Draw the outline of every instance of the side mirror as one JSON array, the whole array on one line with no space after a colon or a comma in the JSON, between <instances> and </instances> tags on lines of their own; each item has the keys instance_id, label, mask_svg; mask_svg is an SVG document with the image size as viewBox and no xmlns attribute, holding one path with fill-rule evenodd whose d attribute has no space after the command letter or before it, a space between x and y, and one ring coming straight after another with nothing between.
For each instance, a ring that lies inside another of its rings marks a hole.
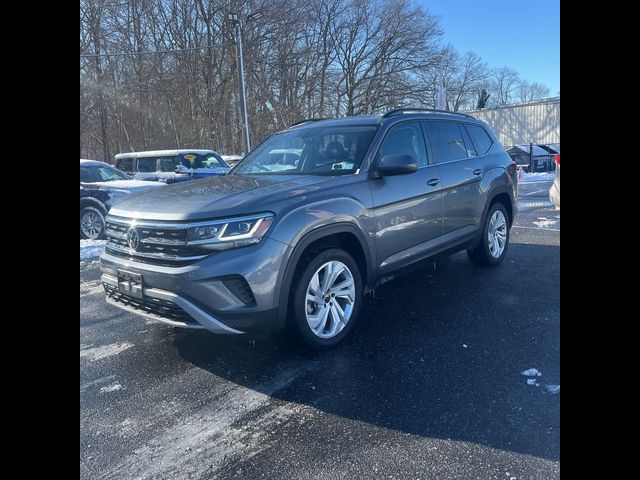
<instances>
[{"instance_id":1,"label":"side mirror","mask_svg":"<svg viewBox=\"0 0 640 480\"><path fill-rule=\"evenodd\" d=\"M402 154L398 155L385 155L380 161L378 167L378 171L381 176L389 176L409 174L417 171L418 167L417 159L411 155L406 155Z\"/></svg>"}]
</instances>

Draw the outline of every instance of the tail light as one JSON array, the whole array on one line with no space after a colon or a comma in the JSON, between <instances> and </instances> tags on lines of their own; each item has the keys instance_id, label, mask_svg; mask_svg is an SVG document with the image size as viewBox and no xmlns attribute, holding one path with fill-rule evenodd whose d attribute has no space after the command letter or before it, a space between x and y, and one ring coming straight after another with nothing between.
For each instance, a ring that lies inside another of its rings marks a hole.
<instances>
[{"instance_id":1,"label":"tail light","mask_svg":"<svg viewBox=\"0 0 640 480\"><path fill-rule=\"evenodd\" d=\"M558 165L559 167L560 163L560 154L556 154L554 159L557 166Z\"/></svg>"}]
</instances>

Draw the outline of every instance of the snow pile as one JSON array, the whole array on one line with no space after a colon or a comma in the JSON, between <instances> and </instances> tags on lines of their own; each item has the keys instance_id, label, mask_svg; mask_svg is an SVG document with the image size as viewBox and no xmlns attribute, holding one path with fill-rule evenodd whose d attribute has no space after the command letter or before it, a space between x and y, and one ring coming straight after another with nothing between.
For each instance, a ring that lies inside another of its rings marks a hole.
<instances>
[{"instance_id":1,"label":"snow pile","mask_svg":"<svg viewBox=\"0 0 640 480\"><path fill-rule=\"evenodd\" d=\"M541 385L536 378L542 376L541 372L535 368L531 368L521 372L521 375L534 378L527 378L527 385L538 387ZM544 384L545 391L551 394L559 394L560 390L560 385Z\"/></svg>"},{"instance_id":2,"label":"snow pile","mask_svg":"<svg viewBox=\"0 0 640 480\"><path fill-rule=\"evenodd\" d=\"M545 389L548 390L546 391L552 394L556 394L560 393L560 385L545 385Z\"/></svg>"},{"instance_id":3,"label":"snow pile","mask_svg":"<svg viewBox=\"0 0 640 480\"><path fill-rule=\"evenodd\" d=\"M90 240L80 240L80 261L87 260L93 258L98 257L102 251L107 240Z\"/></svg>"},{"instance_id":4,"label":"snow pile","mask_svg":"<svg viewBox=\"0 0 640 480\"><path fill-rule=\"evenodd\" d=\"M524 172L520 180L519 179L520 183L533 183L538 182L553 181L555 177L555 172L534 172L530 173Z\"/></svg>"}]
</instances>

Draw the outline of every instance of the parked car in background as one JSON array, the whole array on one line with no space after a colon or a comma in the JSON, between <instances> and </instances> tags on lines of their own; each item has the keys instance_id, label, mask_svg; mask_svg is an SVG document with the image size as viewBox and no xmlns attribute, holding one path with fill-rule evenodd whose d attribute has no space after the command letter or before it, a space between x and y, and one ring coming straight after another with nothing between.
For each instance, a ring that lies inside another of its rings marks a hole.
<instances>
[{"instance_id":1,"label":"parked car in background","mask_svg":"<svg viewBox=\"0 0 640 480\"><path fill-rule=\"evenodd\" d=\"M164 183L132 180L129 176L106 163L92 160L80 159L80 238L95 239L104 238L105 230L105 218L108 212L113 205L131 194L153 188L164 186Z\"/></svg>"},{"instance_id":2,"label":"parked car in background","mask_svg":"<svg viewBox=\"0 0 640 480\"><path fill-rule=\"evenodd\" d=\"M151 181L161 181L165 183L173 183L193 179L224 175L231 169L217 152L208 150L184 149L182 150L169 150L120 153L115 156L116 167L130 175L135 179Z\"/></svg>"},{"instance_id":3,"label":"parked car in background","mask_svg":"<svg viewBox=\"0 0 640 480\"><path fill-rule=\"evenodd\" d=\"M222 159L231 167L233 167L244 157L241 155L221 155Z\"/></svg>"},{"instance_id":4,"label":"parked car in background","mask_svg":"<svg viewBox=\"0 0 640 480\"><path fill-rule=\"evenodd\" d=\"M556 208L560 209L560 153L555 156L555 161L556 167L554 180L549 193L550 198L551 202L555 204Z\"/></svg>"},{"instance_id":5,"label":"parked car in background","mask_svg":"<svg viewBox=\"0 0 640 480\"><path fill-rule=\"evenodd\" d=\"M223 334L274 331L290 325L309 346L319 349L335 346L347 336L359 316L365 293L402 272L431 260L466 249L472 262L490 267L500 264L507 254L510 230L517 212L517 168L488 125L468 115L411 109L395 109L385 114L303 122L273 135L251 152L227 176L167 186L164 191L148 191L120 203L107 216L107 244L101 255L102 280L108 302L127 311L178 327L204 329ZM489 296L497 286L485 284Z\"/></svg>"}]
</instances>

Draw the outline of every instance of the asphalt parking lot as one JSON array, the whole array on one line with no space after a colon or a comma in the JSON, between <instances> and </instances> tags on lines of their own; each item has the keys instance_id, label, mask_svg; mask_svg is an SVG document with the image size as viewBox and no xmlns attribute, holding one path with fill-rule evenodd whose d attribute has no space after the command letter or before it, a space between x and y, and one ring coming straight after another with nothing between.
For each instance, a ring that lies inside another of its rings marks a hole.
<instances>
[{"instance_id":1,"label":"asphalt parking lot","mask_svg":"<svg viewBox=\"0 0 640 480\"><path fill-rule=\"evenodd\" d=\"M283 335L255 339L214 335L207 332L178 330L125 313L105 303L97 262L80 262L80 478L273 478L308 479L372 478L453 479L559 479L559 382L560 212L548 203L549 182L520 186L520 210L505 263L498 268L479 269L462 252L437 265L384 284L367 298L361 321L351 340L336 350L318 353L296 347ZM535 367L542 375L527 377L521 372Z\"/></svg>"}]
</instances>

